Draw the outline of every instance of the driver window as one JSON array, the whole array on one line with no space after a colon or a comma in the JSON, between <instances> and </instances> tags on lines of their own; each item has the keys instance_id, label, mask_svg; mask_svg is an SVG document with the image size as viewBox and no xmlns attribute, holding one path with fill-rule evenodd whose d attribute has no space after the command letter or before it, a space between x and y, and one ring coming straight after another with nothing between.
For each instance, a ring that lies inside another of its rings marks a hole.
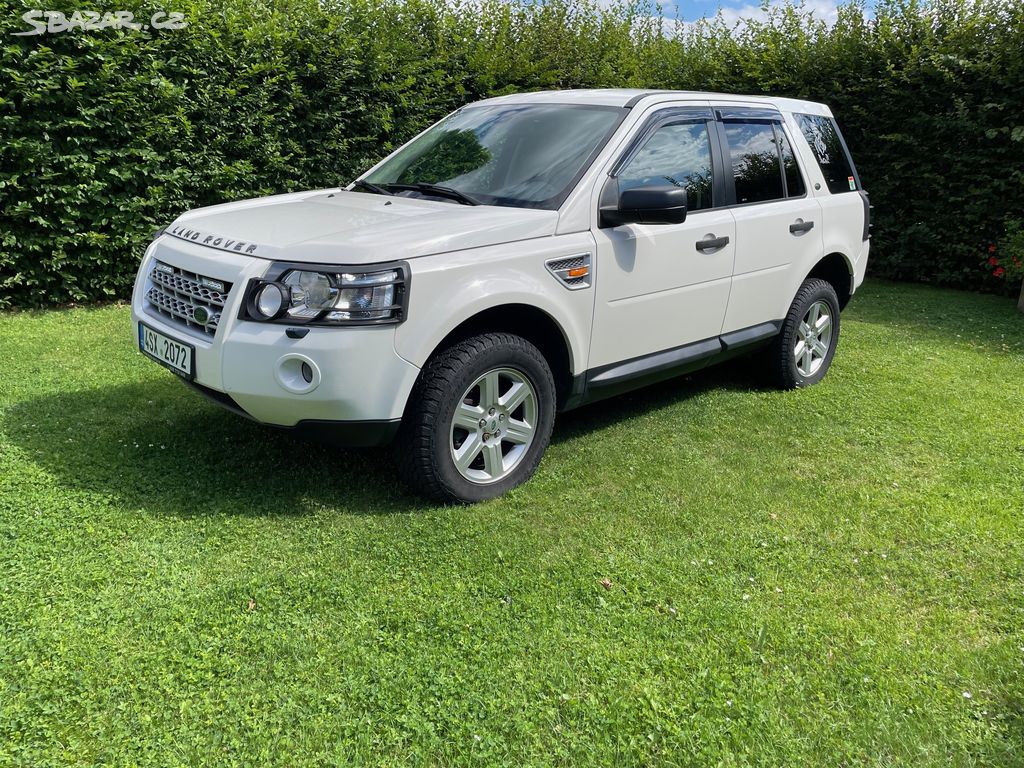
<instances>
[{"instance_id":1,"label":"driver window","mask_svg":"<svg viewBox=\"0 0 1024 768\"><path fill-rule=\"evenodd\" d=\"M619 192L635 187L670 184L687 189L688 210L694 210L712 208L712 166L709 133L705 122L667 124L657 130L638 153L631 159L618 175Z\"/></svg>"}]
</instances>

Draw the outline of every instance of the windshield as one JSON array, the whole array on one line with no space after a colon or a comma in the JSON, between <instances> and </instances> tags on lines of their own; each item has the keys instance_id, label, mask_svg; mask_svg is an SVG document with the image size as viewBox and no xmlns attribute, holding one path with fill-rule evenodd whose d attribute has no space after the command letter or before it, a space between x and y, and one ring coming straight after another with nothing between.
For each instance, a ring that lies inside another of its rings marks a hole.
<instances>
[{"instance_id":1,"label":"windshield","mask_svg":"<svg viewBox=\"0 0 1024 768\"><path fill-rule=\"evenodd\" d=\"M625 114L622 108L596 106L512 104L464 108L449 116L392 156L363 179L386 189L389 185L427 184L445 186L483 204L550 209L557 209ZM405 194L433 195L428 191L406 190Z\"/></svg>"}]
</instances>

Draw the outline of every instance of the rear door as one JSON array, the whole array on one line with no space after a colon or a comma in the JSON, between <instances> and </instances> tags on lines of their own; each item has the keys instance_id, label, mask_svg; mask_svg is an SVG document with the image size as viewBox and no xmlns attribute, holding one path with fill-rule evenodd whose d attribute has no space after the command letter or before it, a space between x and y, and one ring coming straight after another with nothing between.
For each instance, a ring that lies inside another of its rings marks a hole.
<instances>
[{"instance_id":1,"label":"rear door","mask_svg":"<svg viewBox=\"0 0 1024 768\"><path fill-rule=\"evenodd\" d=\"M730 177L727 192L736 227L736 248L731 292L723 328L723 334L783 319L793 298L795 272L811 268L822 255L821 209L816 199L808 194L808 181L794 154L792 139L780 113L772 109L725 107L716 108L718 135Z\"/></svg>"}]
</instances>

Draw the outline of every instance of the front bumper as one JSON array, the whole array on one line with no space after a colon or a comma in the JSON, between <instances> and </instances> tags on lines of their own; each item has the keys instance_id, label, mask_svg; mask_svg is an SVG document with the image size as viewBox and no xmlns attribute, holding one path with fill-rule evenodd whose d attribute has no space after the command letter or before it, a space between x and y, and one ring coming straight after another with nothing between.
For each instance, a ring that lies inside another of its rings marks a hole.
<instances>
[{"instance_id":1,"label":"front bumper","mask_svg":"<svg viewBox=\"0 0 1024 768\"><path fill-rule=\"evenodd\" d=\"M356 421L352 420L302 420L290 428L272 424L273 428L285 430L325 443L348 447L370 447L387 445L392 441L401 425L401 419ZM252 420L251 416L238 405L230 395L210 389L193 381L182 380L191 389L216 404L245 418Z\"/></svg>"},{"instance_id":2,"label":"front bumper","mask_svg":"<svg viewBox=\"0 0 1024 768\"><path fill-rule=\"evenodd\" d=\"M397 354L394 343L395 326L310 328L303 338L288 338L285 326L238 320L244 289L251 278L262 276L271 265L268 261L216 250L164 234L146 250L132 298L132 316L135 330L140 320L166 335L191 344L195 349L195 384L205 395L259 422L275 426L305 428L312 424L334 425L336 434L349 434L349 444L377 444L392 436L420 370ZM155 259L175 267L232 284L217 331L213 336L186 327L152 310L145 298L153 263ZM309 384L296 374L304 361L315 373Z\"/></svg>"}]
</instances>

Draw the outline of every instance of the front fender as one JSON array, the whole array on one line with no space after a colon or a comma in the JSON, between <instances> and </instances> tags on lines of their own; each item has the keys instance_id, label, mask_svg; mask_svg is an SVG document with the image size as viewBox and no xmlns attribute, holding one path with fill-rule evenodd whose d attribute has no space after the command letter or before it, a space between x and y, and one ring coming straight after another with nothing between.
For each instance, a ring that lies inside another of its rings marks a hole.
<instances>
[{"instance_id":1,"label":"front fender","mask_svg":"<svg viewBox=\"0 0 1024 768\"><path fill-rule=\"evenodd\" d=\"M594 241L589 231L422 258L411 260L412 271L408 317L395 334L395 347L399 356L421 368L445 337L461 324L484 311L505 305L516 304L531 306L547 314L561 330L567 345L573 374L586 370L594 302L593 280L591 287L570 291L548 271L544 263L552 259L589 254L594 265Z\"/></svg>"}]
</instances>

